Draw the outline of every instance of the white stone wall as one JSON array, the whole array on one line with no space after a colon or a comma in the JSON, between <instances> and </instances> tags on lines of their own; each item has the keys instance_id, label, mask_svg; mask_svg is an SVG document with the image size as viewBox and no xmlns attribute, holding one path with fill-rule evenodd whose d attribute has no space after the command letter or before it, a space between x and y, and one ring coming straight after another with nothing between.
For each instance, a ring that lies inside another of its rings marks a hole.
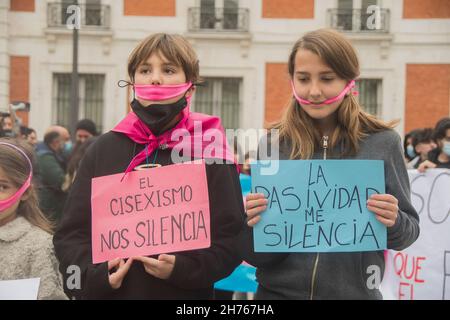
<instances>
[{"instance_id":1,"label":"white stone wall","mask_svg":"<svg viewBox=\"0 0 450 320\"><path fill-rule=\"evenodd\" d=\"M8 32L8 20L9 0L0 0L0 111L7 110L8 106L9 98L9 69L8 40L9 39Z\"/></svg>"}]
</instances>

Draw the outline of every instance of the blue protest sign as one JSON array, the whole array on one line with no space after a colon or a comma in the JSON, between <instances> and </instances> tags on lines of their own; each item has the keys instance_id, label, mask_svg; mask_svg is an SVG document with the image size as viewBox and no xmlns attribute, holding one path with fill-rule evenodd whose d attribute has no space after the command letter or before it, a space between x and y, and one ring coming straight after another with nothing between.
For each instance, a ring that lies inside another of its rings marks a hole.
<instances>
[{"instance_id":1,"label":"blue protest sign","mask_svg":"<svg viewBox=\"0 0 450 320\"><path fill-rule=\"evenodd\" d=\"M242 194L244 197L249 193L251 192L251 178L249 175L243 174L241 173L239 176L241 188L242 190Z\"/></svg>"},{"instance_id":2,"label":"blue protest sign","mask_svg":"<svg viewBox=\"0 0 450 320\"><path fill-rule=\"evenodd\" d=\"M254 246L256 252L338 252L373 251L386 249L386 227L375 218L375 214L369 211L366 206L367 200L374 193L385 194L384 161L376 160L281 160L278 164L278 169L275 174L265 175L260 169L267 166L267 161L252 163L252 193L264 193L269 200L267 210L261 214L261 220L254 228Z\"/></svg>"}]
</instances>

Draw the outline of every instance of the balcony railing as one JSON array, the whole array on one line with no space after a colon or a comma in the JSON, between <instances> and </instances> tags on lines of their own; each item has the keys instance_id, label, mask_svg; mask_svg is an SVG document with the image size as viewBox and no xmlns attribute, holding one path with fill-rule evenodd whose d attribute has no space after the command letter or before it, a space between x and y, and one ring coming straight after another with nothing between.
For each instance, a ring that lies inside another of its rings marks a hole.
<instances>
[{"instance_id":1,"label":"balcony railing","mask_svg":"<svg viewBox=\"0 0 450 320\"><path fill-rule=\"evenodd\" d=\"M110 29L110 6L97 4L78 4L80 15L79 19L80 19L79 23L81 28L100 29ZM60 28L68 26L68 24L75 24L74 12L70 10L67 13L67 9L72 5L69 3L48 3L47 10L47 19L48 27L55 28Z\"/></svg>"},{"instance_id":2,"label":"balcony railing","mask_svg":"<svg viewBox=\"0 0 450 320\"><path fill-rule=\"evenodd\" d=\"M357 9L328 9L328 12L330 27L341 31L356 32L368 32L385 33L389 32L389 20L390 14L388 9L380 9L379 14L379 23L377 24L376 12L368 14L365 10Z\"/></svg>"},{"instance_id":3,"label":"balcony railing","mask_svg":"<svg viewBox=\"0 0 450 320\"><path fill-rule=\"evenodd\" d=\"M198 32L211 31L220 32L224 31L229 32L248 32L249 28L249 9L245 8L222 8L206 9L198 7L188 8L188 30L191 32Z\"/></svg>"}]
</instances>

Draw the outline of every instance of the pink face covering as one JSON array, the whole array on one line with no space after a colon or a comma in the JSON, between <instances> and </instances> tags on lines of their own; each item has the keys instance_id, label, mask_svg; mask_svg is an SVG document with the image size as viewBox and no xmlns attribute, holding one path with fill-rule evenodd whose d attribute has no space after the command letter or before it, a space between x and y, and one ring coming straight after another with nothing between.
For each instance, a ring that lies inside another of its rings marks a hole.
<instances>
[{"instance_id":1,"label":"pink face covering","mask_svg":"<svg viewBox=\"0 0 450 320\"><path fill-rule=\"evenodd\" d=\"M175 98L183 94L192 87L192 82L180 84L174 85L143 85L133 84L136 96L142 100L155 101L161 101Z\"/></svg>"},{"instance_id":2,"label":"pink face covering","mask_svg":"<svg viewBox=\"0 0 450 320\"><path fill-rule=\"evenodd\" d=\"M235 158L228 145L224 131L219 118L199 113L191 113L186 108L183 112L183 119L172 129L165 132L159 136L154 136L145 124L131 111L126 118L119 123L112 131L123 133L136 143L147 145L143 150L133 158L126 170L125 173L132 171L138 165L150 154L160 146L163 145L170 149L176 148L190 150L192 156L199 154L203 157L205 148L211 147L211 142L206 135L209 130L218 130L222 132L223 140L219 141L214 140L214 146L222 150L221 154L217 156L229 163L235 163ZM172 140L171 134L175 130L182 130L190 134L192 139L182 139L182 141ZM201 144L193 143L200 140Z\"/></svg>"},{"instance_id":3,"label":"pink face covering","mask_svg":"<svg viewBox=\"0 0 450 320\"><path fill-rule=\"evenodd\" d=\"M355 81L351 80L343 90L340 94L332 98L330 98L324 101L319 103L315 103L311 101L302 98L298 96L295 90L294 84L292 80L291 83L292 89L295 97L299 104L306 105L329 105L339 100L345 96L351 89L355 87ZM353 92L353 94L357 94L357 92Z\"/></svg>"},{"instance_id":4,"label":"pink face covering","mask_svg":"<svg viewBox=\"0 0 450 320\"><path fill-rule=\"evenodd\" d=\"M14 149L23 155L27 160L29 164L30 170L30 171L29 175L27 179L20 189L13 195L9 198L4 200L0 200L0 214L4 211L9 208L16 203L28 188L30 187L32 178L32 165L30 160L26 154L19 148L15 145L4 142L0 142L0 145L4 145L10 147Z\"/></svg>"},{"instance_id":5,"label":"pink face covering","mask_svg":"<svg viewBox=\"0 0 450 320\"><path fill-rule=\"evenodd\" d=\"M224 131L219 118L199 113L190 112L191 97L185 97L189 105L181 111L182 118L175 127L156 137L150 130L137 116L134 112L130 112L112 131L122 133L129 137L132 141L147 146L142 151L133 158L125 172L126 173L131 171L144 160L150 154L159 147L163 145L170 149L176 148L190 150L192 156L200 155L203 156L205 148L210 147L210 140L203 138L209 130L218 130L222 132L224 137L223 141L218 141L214 140L214 146L222 150L221 154L216 156L223 159L228 163L235 163L235 158L228 145ZM134 85L137 97L144 95L143 99L156 101L169 99L180 95L184 93L192 86L191 82L175 86L147 85ZM192 139L182 139L182 142L172 140L171 135L174 130L181 130L186 131L191 135ZM201 143L190 146L191 141L201 141ZM130 83L122 80L118 85L122 87L121 82ZM147 94L141 92L140 89L146 92ZM161 94L157 95L158 91Z\"/></svg>"}]
</instances>

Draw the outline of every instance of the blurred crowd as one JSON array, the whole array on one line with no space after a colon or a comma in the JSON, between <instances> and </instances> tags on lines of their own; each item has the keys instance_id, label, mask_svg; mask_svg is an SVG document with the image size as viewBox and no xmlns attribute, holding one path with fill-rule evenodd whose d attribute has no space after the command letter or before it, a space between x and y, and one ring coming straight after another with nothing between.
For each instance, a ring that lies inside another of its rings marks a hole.
<instances>
[{"instance_id":1,"label":"blurred crowd","mask_svg":"<svg viewBox=\"0 0 450 320\"><path fill-rule=\"evenodd\" d=\"M21 121L16 117L15 112L11 110L7 113L4 112L0 114L0 138L5 138L18 139L26 142L30 144L34 152L33 171L34 183L37 187L40 208L47 218L57 225L61 218L63 209L68 193L75 178L77 170L84 155L89 146L94 142L98 133L95 123L89 119L84 119L77 122L75 131L72 136L68 129L63 126L53 125L46 129L41 141L38 139L35 129L22 125Z\"/></svg>"},{"instance_id":2,"label":"blurred crowd","mask_svg":"<svg viewBox=\"0 0 450 320\"><path fill-rule=\"evenodd\" d=\"M404 144L404 154L408 169L418 169L421 173L430 168L443 168L450 169L450 118L446 117L438 121L434 128L423 128L413 130L405 135Z\"/></svg>"}]
</instances>

